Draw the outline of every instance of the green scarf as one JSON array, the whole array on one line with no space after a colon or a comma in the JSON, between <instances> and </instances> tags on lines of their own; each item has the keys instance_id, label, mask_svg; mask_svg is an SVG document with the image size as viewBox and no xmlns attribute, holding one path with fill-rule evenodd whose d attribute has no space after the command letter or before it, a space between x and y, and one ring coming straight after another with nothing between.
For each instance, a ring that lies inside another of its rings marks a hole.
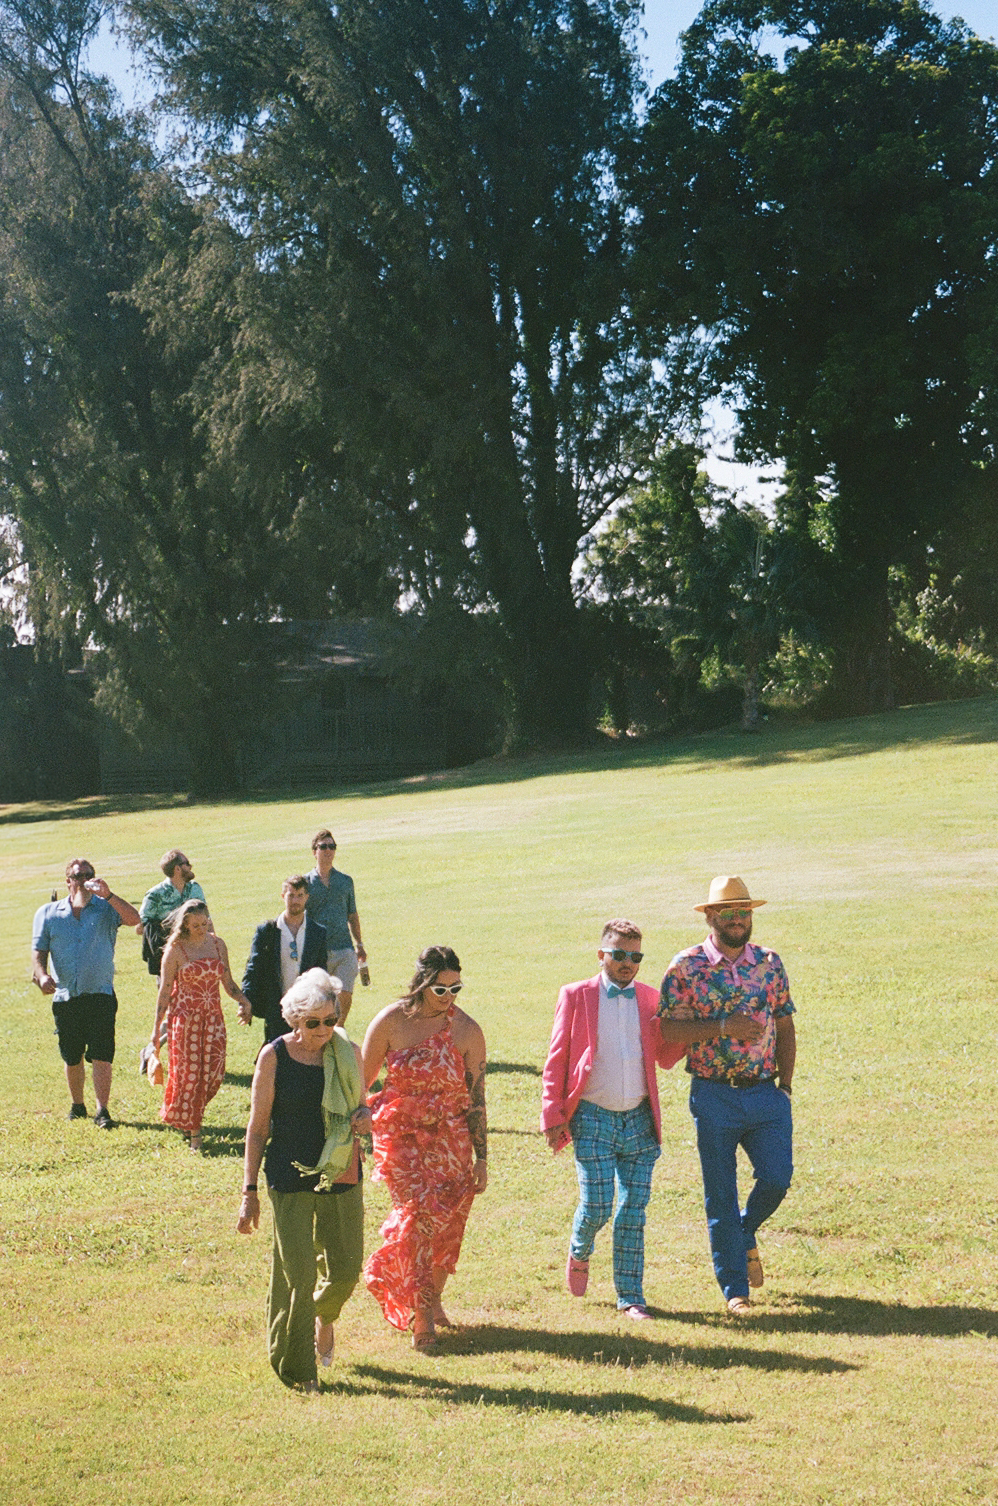
<instances>
[{"instance_id":1,"label":"green scarf","mask_svg":"<svg viewBox=\"0 0 998 1506\"><path fill-rule=\"evenodd\" d=\"M319 1174L318 1188L326 1189L336 1182L350 1164L354 1142L351 1127L351 1116L362 1103L363 1089L354 1047L342 1027L336 1026L332 1038L323 1049L324 1086L321 1106L326 1139L316 1167L307 1167L295 1161L291 1164L304 1175Z\"/></svg>"}]
</instances>

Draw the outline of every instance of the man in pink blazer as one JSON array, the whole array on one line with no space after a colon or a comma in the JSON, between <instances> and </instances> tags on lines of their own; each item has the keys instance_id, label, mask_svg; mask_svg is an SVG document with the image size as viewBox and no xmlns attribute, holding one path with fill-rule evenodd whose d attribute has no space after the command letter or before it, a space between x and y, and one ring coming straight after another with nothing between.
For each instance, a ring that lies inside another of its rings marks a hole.
<instances>
[{"instance_id":1,"label":"man in pink blazer","mask_svg":"<svg viewBox=\"0 0 998 1506\"><path fill-rule=\"evenodd\" d=\"M597 953L602 968L595 978L564 986L559 995L549 1051L543 1074L541 1128L555 1154L572 1141L581 1196L572 1227L566 1277L570 1292L581 1297L586 1292L590 1257L598 1231L611 1217L616 1190L617 1206L613 1224L613 1270L618 1309L637 1321L650 1318L643 1294L644 1226L654 1164L661 1152L661 1122L655 1066L671 1067L683 1054L683 1047L663 1046L657 1022L659 991L635 980L642 957L640 929L622 918L606 923Z\"/></svg>"}]
</instances>

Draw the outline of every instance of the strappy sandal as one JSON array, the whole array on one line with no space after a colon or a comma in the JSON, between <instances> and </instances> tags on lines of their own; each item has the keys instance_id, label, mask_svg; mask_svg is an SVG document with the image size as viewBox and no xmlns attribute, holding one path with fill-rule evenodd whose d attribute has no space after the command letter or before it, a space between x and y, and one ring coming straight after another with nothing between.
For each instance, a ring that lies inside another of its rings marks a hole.
<instances>
[{"instance_id":1,"label":"strappy sandal","mask_svg":"<svg viewBox=\"0 0 998 1506\"><path fill-rule=\"evenodd\" d=\"M435 1347L437 1339L432 1314L414 1314L410 1325L412 1333L412 1345L415 1350L423 1352L431 1352Z\"/></svg>"}]
</instances>

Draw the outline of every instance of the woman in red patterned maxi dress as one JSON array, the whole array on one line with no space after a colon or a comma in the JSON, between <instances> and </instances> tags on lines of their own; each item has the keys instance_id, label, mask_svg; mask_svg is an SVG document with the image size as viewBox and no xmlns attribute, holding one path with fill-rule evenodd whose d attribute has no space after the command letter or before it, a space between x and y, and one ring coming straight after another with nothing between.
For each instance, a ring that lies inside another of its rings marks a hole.
<instances>
[{"instance_id":1,"label":"woman in red patterned maxi dress","mask_svg":"<svg viewBox=\"0 0 998 1506\"><path fill-rule=\"evenodd\" d=\"M160 1119L188 1137L192 1153L201 1150L201 1128L205 1108L221 1087L225 1071L226 1031L220 1000L219 986L240 1003L239 1018L248 1025L251 1017L251 1003L232 980L225 943L212 932L207 906L203 900L192 900L179 907L169 919L169 938L163 953L152 1044L158 1041L163 1015L168 1019L169 1070Z\"/></svg>"},{"instance_id":2,"label":"woman in red patterned maxi dress","mask_svg":"<svg viewBox=\"0 0 998 1506\"><path fill-rule=\"evenodd\" d=\"M487 1132L485 1108L485 1039L479 1026L454 1003L461 984L459 959L449 947L433 946L422 952L408 994L376 1016L367 1030L362 1050L366 1083L370 1085L385 1065L385 1086L370 1101L374 1130L374 1179L386 1182L393 1207L381 1230L383 1244L366 1260L364 1278L393 1327L412 1328L414 1347L427 1350L435 1343L437 1326L451 1326L440 1300L447 1277L455 1270L468 1215L475 1195L487 1186Z\"/></svg>"}]
</instances>

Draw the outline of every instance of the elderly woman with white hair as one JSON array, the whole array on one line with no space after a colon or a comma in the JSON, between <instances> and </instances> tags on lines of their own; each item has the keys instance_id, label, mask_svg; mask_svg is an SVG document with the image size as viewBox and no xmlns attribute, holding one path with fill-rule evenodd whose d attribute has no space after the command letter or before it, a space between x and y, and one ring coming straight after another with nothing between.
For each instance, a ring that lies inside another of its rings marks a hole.
<instances>
[{"instance_id":1,"label":"elderly woman with white hair","mask_svg":"<svg viewBox=\"0 0 998 1506\"><path fill-rule=\"evenodd\" d=\"M339 1024L339 981L318 967L301 975L281 1001L281 1010L290 1030L262 1048L254 1074L250 1117L246 1134L243 1188L237 1230L248 1235L259 1226L258 1173L263 1162L272 1209L274 1239L267 1315L269 1355L274 1370L285 1384L309 1391L318 1390L316 1360L327 1367L333 1358L334 1324L359 1279L363 1252L363 1208L359 1136L371 1131L360 1053Z\"/></svg>"}]
</instances>

